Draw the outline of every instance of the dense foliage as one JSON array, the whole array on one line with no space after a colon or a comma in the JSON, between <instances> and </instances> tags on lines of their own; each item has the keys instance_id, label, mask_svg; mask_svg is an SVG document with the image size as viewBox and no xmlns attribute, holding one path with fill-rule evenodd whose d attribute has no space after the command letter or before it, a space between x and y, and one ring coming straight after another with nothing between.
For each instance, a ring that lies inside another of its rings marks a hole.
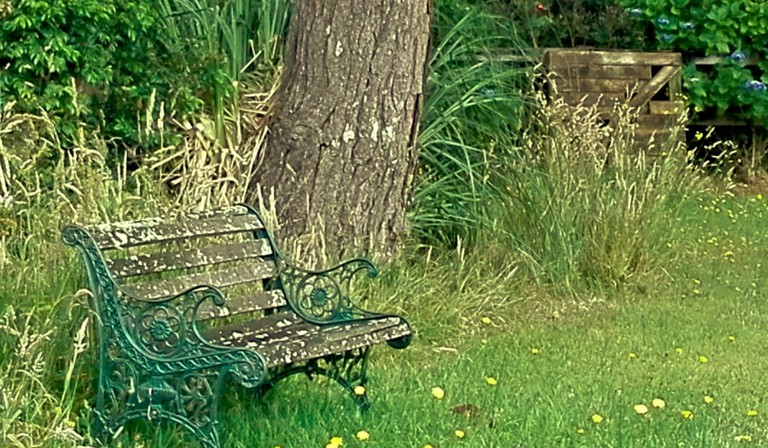
<instances>
[{"instance_id":1,"label":"dense foliage","mask_svg":"<svg viewBox=\"0 0 768 448\"><path fill-rule=\"evenodd\" d=\"M41 109L54 117L65 139L73 135L78 122L103 129L108 137L120 137L130 144L139 143L137 115L144 112L153 97L157 106L164 101L166 112L183 117L200 110L206 94L220 69L215 56L199 52L175 52L167 45L154 0L19 0L13 3L0 25L0 95L3 101L16 101L22 111L36 112Z\"/></svg>"},{"instance_id":2,"label":"dense foliage","mask_svg":"<svg viewBox=\"0 0 768 448\"><path fill-rule=\"evenodd\" d=\"M653 26L657 49L681 51L686 57L705 56L723 56L723 62L716 65L710 70L690 64L684 69L684 79L687 96L697 112L713 109L718 116L727 116L750 120L759 125L768 125L765 117L768 112L768 97L765 84L768 80L768 3L757 0L719 0L704 2L685 0L624 0L630 13L637 17L639 27Z\"/></svg>"},{"instance_id":3,"label":"dense foliage","mask_svg":"<svg viewBox=\"0 0 768 448\"><path fill-rule=\"evenodd\" d=\"M652 42L648 41L645 30L632 28L633 20L624 7L616 0L504 0L489 2L488 6L499 12L515 27L517 35L536 48L543 48L587 46L601 48L639 49L652 48Z\"/></svg>"}]
</instances>

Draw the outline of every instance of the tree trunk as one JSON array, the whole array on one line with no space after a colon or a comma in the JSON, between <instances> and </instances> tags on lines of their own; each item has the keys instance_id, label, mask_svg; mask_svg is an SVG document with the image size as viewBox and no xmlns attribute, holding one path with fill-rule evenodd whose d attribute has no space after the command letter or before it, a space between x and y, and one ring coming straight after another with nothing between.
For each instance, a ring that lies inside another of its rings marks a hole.
<instances>
[{"instance_id":1,"label":"tree trunk","mask_svg":"<svg viewBox=\"0 0 768 448\"><path fill-rule=\"evenodd\" d=\"M431 0L297 0L292 17L285 55L285 69L277 99L277 106L263 162L249 185L249 201L255 204L259 187L265 194L274 188L281 238L305 236L314 229L322 230L327 246L335 255L347 249L370 250L385 256L393 256L407 229L405 216L417 167L417 135L428 57Z\"/></svg>"}]
</instances>

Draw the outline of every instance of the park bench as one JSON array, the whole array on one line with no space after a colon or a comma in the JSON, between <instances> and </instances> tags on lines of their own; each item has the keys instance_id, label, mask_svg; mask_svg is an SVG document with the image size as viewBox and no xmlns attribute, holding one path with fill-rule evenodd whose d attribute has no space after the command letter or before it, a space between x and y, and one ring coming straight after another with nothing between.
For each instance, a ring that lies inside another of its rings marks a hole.
<instances>
[{"instance_id":1,"label":"park bench","mask_svg":"<svg viewBox=\"0 0 768 448\"><path fill-rule=\"evenodd\" d=\"M327 376L348 390L364 410L368 405L365 389L367 361L371 345L384 342L395 348L405 348L411 341L410 325L399 315L371 313L356 306L350 296L351 282L358 272L376 276L376 266L364 259L352 259L328 270L311 271L298 268L281 256L259 215L249 206L241 205L169 219L156 218L83 227L70 225L61 230L64 242L79 249L87 272L94 311L98 319L98 384L92 432L103 443L108 443L130 419L169 420L185 427L205 448L221 447L218 433L217 408L224 385L230 381L255 390L258 397L280 380L297 373Z\"/></svg>"}]
</instances>

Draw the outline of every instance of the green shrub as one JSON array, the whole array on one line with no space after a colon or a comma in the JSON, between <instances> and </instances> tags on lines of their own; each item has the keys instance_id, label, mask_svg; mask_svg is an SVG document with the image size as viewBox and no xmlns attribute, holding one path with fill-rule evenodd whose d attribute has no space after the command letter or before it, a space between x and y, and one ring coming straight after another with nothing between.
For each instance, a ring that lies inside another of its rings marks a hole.
<instances>
[{"instance_id":1,"label":"green shrub","mask_svg":"<svg viewBox=\"0 0 768 448\"><path fill-rule=\"evenodd\" d=\"M637 27L653 26L658 49L682 51L686 56L723 56L723 62L715 66L712 71L702 70L691 64L684 68L684 84L687 95L696 112L714 111L717 116L726 116L748 120L758 125L767 126L768 98L766 87L768 80L768 2L749 0L742 1L718 0L706 2L692 2L688 0L623 0L630 13L637 17Z\"/></svg>"},{"instance_id":2,"label":"green shrub","mask_svg":"<svg viewBox=\"0 0 768 448\"><path fill-rule=\"evenodd\" d=\"M537 48L591 46L601 48L641 49L649 47L644 30L636 30L631 27L632 19L626 12L624 7L616 0L506 0L490 3L512 22L520 38Z\"/></svg>"},{"instance_id":3,"label":"green shrub","mask_svg":"<svg viewBox=\"0 0 768 448\"><path fill-rule=\"evenodd\" d=\"M57 126L65 140L72 140L80 122L106 129L106 137L119 137L132 144L141 142L137 121L138 114L144 112L153 93L157 97L156 106L163 102L169 118L176 112L181 118L200 109L203 103L199 100L212 85L221 84L228 85L228 80L219 75L219 61L216 56L202 53L168 53L164 44L165 34L159 25L157 11L152 0L16 0L0 24L0 103L15 101L24 113L44 110L57 122Z\"/></svg>"}]
</instances>

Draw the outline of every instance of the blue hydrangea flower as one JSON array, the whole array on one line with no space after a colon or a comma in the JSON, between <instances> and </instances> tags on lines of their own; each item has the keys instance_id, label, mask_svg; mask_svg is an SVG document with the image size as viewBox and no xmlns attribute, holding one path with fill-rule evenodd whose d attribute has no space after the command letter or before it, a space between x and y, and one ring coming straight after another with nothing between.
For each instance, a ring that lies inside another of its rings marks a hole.
<instances>
[{"instance_id":1,"label":"blue hydrangea flower","mask_svg":"<svg viewBox=\"0 0 768 448\"><path fill-rule=\"evenodd\" d=\"M746 56L744 52L740 51L735 51L729 56L732 61L737 62L743 62L746 58Z\"/></svg>"},{"instance_id":2,"label":"blue hydrangea flower","mask_svg":"<svg viewBox=\"0 0 768 448\"><path fill-rule=\"evenodd\" d=\"M643 15L643 10L639 8L632 8L628 10L629 14L633 16L639 16Z\"/></svg>"},{"instance_id":3,"label":"blue hydrangea flower","mask_svg":"<svg viewBox=\"0 0 768 448\"><path fill-rule=\"evenodd\" d=\"M669 42L673 40L675 38L669 34L665 33L661 33L659 37L661 41L665 42Z\"/></svg>"},{"instance_id":4,"label":"blue hydrangea flower","mask_svg":"<svg viewBox=\"0 0 768 448\"><path fill-rule=\"evenodd\" d=\"M749 90L753 91L757 91L761 92L766 91L767 88L765 83L755 80L751 80L746 82L745 81L744 87Z\"/></svg>"},{"instance_id":5,"label":"blue hydrangea flower","mask_svg":"<svg viewBox=\"0 0 768 448\"><path fill-rule=\"evenodd\" d=\"M692 30L696 27L695 26L693 22L685 22L681 24L681 28L684 30Z\"/></svg>"},{"instance_id":6,"label":"blue hydrangea flower","mask_svg":"<svg viewBox=\"0 0 768 448\"><path fill-rule=\"evenodd\" d=\"M659 26L666 26L670 24L670 20L664 17L661 17L657 19L656 22Z\"/></svg>"},{"instance_id":7,"label":"blue hydrangea flower","mask_svg":"<svg viewBox=\"0 0 768 448\"><path fill-rule=\"evenodd\" d=\"M485 88L481 89L481 94L487 97L491 98L495 97L496 93L492 88Z\"/></svg>"}]
</instances>

